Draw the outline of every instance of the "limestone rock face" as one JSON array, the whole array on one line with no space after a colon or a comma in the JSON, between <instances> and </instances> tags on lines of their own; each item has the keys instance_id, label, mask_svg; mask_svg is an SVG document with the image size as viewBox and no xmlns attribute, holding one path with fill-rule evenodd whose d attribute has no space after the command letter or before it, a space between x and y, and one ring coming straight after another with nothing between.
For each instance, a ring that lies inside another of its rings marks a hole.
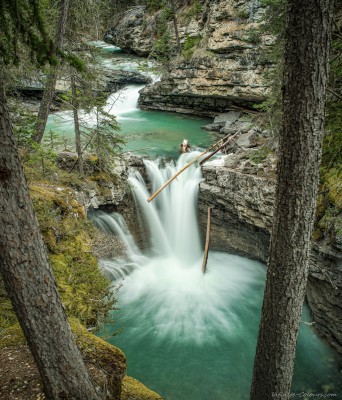
<instances>
[{"instance_id":1,"label":"limestone rock face","mask_svg":"<svg viewBox=\"0 0 342 400\"><path fill-rule=\"evenodd\" d=\"M147 14L144 6L139 6L131 9L126 12L118 25L114 27L106 33L105 40L108 42L113 43L125 52L132 53L142 56L148 56L153 48L152 34L155 28L156 30L154 17Z\"/></svg>"},{"instance_id":2,"label":"limestone rock face","mask_svg":"<svg viewBox=\"0 0 342 400\"><path fill-rule=\"evenodd\" d=\"M245 173L229 160L237 155L232 154L213 161L206 162L203 166L204 181L200 184L199 199L199 207L200 223L204 237L206 226L207 207L212 207L211 249L229 251L266 262L268 255L269 244L275 195L275 180L271 178L260 177L250 173ZM318 333L327 340L329 344L342 354L342 299L341 295L342 287L342 256L338 249L331 246L313 243L310 262L310 272L307 289L307 301L313 316L314 326Z\"/></svg>"},{"instance_id":3,"label":"limestone rock face","mask_svg":"<svg viewBox=\"0 0 342 400\"><path fill-rule=\"evenodd\" d=\"M148 86L141 91L139 104L142 109L151 109L162 110L209 116L213 116L235 107L249 107L265 99L266 88L262 77L266 69L265 63L260 60L260 46L267 44L269 38L260 36L255 32L263 12L258 0L220 0L218 1L205 1L201 12L191 16L191 8L184 6L178 10L179 16L178 20L180 40L183 44L190 38L196 38L199 42L194 48L192 54L184 54L175 58L168 67L168 71L163 75L160 82ZM119 24L112 29L107 36L111 42L120 47L125 51L145 55L152 51L156 36L156 26L158 18L158 12L153 15L147 13L143 7L135 7L126 13ZM169 31L173 34L172 21L169 21Z\"/></svg>"},{"instance_id":4,"label":"limestone rock face","mask_svg":"<svg viewBox=\"0 0 342 400\"><path fill-rule=\"evenodd\" d=\"M342 259L341 252L335 251L330 247L314 245L311 258L311 269L307 286L307 300L310 308L313 314L314 326L321 336L327 340L329 344L342 354L342 301L341 297L342 283Z\"/></svg>"},{"instance_id":5,"label":"limestone rock face","mask_svg":"<svg viewBox=\"0 0 342 400\"><path fill-rule=\"evenodd\" d=\"M204 181L200 184L199 199L199 206L201 218L200 222L203 228L206 224L206 211L208 207L212 207L212 242L215 249L235 252L248 257L261 260L265 262L267 258L275 192L275 181L270 179L242 173L226 166L226 158L230 159L234 157L229 155L218 160L205 163L203 169Z\"/></svg>"}]
</instances>

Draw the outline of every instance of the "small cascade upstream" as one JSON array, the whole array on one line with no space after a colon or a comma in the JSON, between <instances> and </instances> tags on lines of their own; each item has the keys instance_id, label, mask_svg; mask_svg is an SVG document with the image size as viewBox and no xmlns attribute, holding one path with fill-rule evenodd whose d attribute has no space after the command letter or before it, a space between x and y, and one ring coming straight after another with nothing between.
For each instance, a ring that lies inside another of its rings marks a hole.
<instances>
[{"instance_id":1,"label":"small cascade upstream","mask_svg":"<svg viewBox=\"0 0 342 400\"><path fill-rule=\"evenodd\" d=\"M139 92L145 85L129 85L117 93L113 93L108 97L106 106L105 111L111 115L115 115L119 121L125 118L124 116L128 113L130 113L138 110L138 104Z\"/></svg>"},{"instance_id":2,"label":"small cascade upstream","mask_svg":"<svg viewBox=\"0 0 342 400\"><path fill-rule=\"evenodd\" d=\"M143 111L138 108L139 91L145 86L140 84L131 84L108 96L104 110L108 114L115 116L120 128L119 132L113 130L113 134L121 135L127 143L124 147L125 151L132 151L155 157L161 154L168 157L176 157L179 143L183 141L185 131L187 138L194 147L205 148L211 144L217 136L200 128L212 120L196 117L191 117L170 113L154 111ZM124 55L117 47L108 45L100 40L92 43L102 50L98 57L103 69L103 73L115 74L115 70L135 72L149 76L154 82L160 79L160 75L155 70L155 65L150 61L131 55ZM49 115L46 130L46 140L50 140L50 132L62 138L65 147L66 142L69 148L74 148L74 123L72 111L68 110L53 113ZM79 115L81 130L85 132L90 129L104 122L106 118L102 116L94 110L87 113L83 110L79 110Z\"/></svg>"}]
</instances>

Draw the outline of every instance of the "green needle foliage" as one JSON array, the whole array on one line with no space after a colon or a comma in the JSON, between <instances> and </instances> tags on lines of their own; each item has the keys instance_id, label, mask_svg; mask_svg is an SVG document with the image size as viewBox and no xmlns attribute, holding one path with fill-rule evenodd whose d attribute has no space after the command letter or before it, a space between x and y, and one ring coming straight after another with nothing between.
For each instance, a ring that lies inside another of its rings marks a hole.
<instances>
[{"instance_id":1,"label":"green needle foliage","mask_svg":"<svg viewBox=\"0 0 342 400\"><path fill-rule=\"evenodd\" d=\"M53 43L46 30L43 19L42 1L36 0L0 0L0 59L2 63L6 65L11 64L18 64L20 57L20 49L21 43L27 47L30 51L32 60L42 64L48 61L52 64L56 64L56 60L53 56Z\"/></svg>"}]
</instances>

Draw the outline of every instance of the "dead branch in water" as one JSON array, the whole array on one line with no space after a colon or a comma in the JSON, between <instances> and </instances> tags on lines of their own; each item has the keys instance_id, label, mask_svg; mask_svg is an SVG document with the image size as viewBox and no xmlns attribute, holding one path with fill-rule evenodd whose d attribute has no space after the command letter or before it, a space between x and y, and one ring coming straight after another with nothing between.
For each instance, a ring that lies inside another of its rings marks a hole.
<instances>
[{"instance_id":1,"label":"dead branch in water","mask_svg":"<svg viewBox=\"0 0 342 400\"><path fill-rule=\"evenodd\" d=\"M207 222L206 241L205 245L204 256L202 266L202 271L204 275L206 272L206 268L207 264L209 247L210 242L210 238L211 220L211 209L212 208L208 207L208 218Z\"/></svg>"}]
</instances>

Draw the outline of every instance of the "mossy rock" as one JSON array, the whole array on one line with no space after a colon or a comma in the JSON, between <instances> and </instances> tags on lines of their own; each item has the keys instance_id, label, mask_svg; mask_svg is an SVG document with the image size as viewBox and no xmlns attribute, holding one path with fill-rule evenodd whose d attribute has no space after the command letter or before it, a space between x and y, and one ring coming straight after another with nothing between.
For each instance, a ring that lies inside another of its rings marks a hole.
<instances>
[{"instance_id":1,"label":"mossy rock","mask_svg":"<svg viewBox=\"0 0 342 400\"><path fill-rule=\"evenodd\" d=\"M15 324L1 331L0 340L0 349L1 349L9 347L17 347L21 345L26 344L26 340L24 336L23 332L18 322Z\"/></svg>"},{"instance_id":2,"label":"mossy rock","mask_svg":"<svg viewBox=\"0 0 342 400\"><path fill-rule=\"evenodd\" d=\"M111 395L111 399L119 400L121 395L121 385L126 372L126 358L123 352L119 349L106 342L102 339L87 331L84 326L80 324L80 322L75 319L70 319L70 324L75 337L76 343L86 360L91 362L106 372L108 381L107 382L108 388Z\"/></svg>"},{"instance_id":3,"label":"mossy rock","mask_svg":"<svg viewBox=\"0 0 342 400\"><path fill-rule=\"evenodd\" d=\"M163 400L163 398L153 391L149 389L139 381L129 376L125 376L122 383L122 389L121 400Z\"/></svg>"}]
</instances>

